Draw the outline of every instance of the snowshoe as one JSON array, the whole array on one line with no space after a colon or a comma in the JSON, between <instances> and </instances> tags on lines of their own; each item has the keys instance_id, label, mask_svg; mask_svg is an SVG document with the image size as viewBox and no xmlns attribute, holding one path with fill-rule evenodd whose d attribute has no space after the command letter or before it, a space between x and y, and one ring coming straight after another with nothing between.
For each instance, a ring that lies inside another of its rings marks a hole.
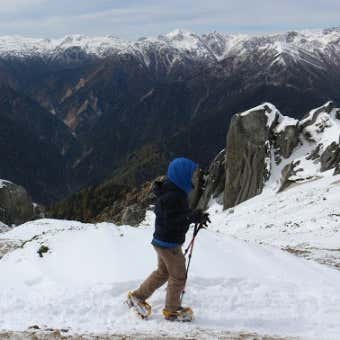
<instances>
[{"instance_id":1,"label":"snowshoe","mask_svg":"<svg viewBox=\"0 0 340 340\"><path fill-rule=\"evenodd\" d=\"M163 309L163 314L166 320L172 321L189 322L193 320L193 312L191 308L187 307L180 307L176 312L172 312L166 309Z\"/></svg>"},{"instance_id":2,"label":"snowshoe","mask_svg":"<svg viewBox=\"0 0 340 340\"><path fill-rule=\"evenodd\" d=\"M132 292L129 292L127 297L127 301L126 302L130 309L133 309L137 315L143 319L144 319L148 318L151 314L151 307L146 301L142 300L135 296L134 296Z\"/></svg>"}]
</instances>

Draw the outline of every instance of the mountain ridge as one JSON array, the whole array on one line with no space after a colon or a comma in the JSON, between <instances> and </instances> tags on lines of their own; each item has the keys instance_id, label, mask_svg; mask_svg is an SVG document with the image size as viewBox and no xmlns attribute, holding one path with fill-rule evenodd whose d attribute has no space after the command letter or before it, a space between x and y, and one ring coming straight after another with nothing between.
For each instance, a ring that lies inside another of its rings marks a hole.
<instances>
[{"instance_id":1,"label":"mountain ridge","mask_svg":"<svg viewBox=\"0 0 340 340\"><path fill-rule=\"evenodd\" d=\"M53 39L33 38L18 36L0 36L0 56L4 57L17 56L21 57L34 56L40 56L51 57L64 51L70 48L77 47L89 54L101 57L105 57L119 53L141 53L145 56L145 50L158 44L160 48L173 48L193 57L221 60L233 52L241 52L245 50L253 48L257 45L263 46L272 44L277 50L279 55L284 51L290 53L286 47L295 47L293 55L301 49L311 52L322 52L326 55L331 52L328 48L339 42L340 38L340 27L319 30L312 30L290 31L283 33L274 33L261 35L233 34L220 33L215 31L205 34L198 34L185 30L177 29L166 34L155 37L144 37L134 40L125 40L111 35L94 37L78 34L68 35L61 38ZM144 64L148 65L147 60Z\"/></svg>"}]
</instances>

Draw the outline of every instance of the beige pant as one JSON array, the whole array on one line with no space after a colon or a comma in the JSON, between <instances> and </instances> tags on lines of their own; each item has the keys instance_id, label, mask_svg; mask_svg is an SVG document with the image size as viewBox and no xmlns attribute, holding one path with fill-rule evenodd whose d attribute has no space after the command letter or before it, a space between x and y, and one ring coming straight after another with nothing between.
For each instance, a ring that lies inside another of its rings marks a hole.
<instances>
[{"instance_id":1,"label":"beige pant","mask_svg":"<svg viewBox=\"0 0 340 340\"><path fill-rule=\"evenodd\" d=\"M181 246L174 248L162 248L154 246L158 257L158 267L140 286L137 290L132 293L139 298L145 300L151 296L153 292L168 281L165 308L170 311L176 311L181 305L180 297L185 285L186 277L185 257L184 257Z\"/></svg>"}]
</instances>

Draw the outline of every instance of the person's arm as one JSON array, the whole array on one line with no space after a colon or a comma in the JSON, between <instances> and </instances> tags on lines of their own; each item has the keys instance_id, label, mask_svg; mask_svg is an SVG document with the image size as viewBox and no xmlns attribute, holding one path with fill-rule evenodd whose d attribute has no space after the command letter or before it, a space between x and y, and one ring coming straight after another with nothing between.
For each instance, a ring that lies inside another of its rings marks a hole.
<instances>
[{"instance_id":1,"label":"person's arm","mask_svg":"<svg viewBox=\"0 0 340 340\"><path fill-rule=\"evenodd\" d=\"M170 220L175 224L182 225L182 224L199 223L206 223L207 221L208 215L203 213L200 209L190 209L188 203L187 199L185 199L181 196L172 193L165 196L162 201L163 208L166 214L166 218Z\"/></svg>"}]
</instances>

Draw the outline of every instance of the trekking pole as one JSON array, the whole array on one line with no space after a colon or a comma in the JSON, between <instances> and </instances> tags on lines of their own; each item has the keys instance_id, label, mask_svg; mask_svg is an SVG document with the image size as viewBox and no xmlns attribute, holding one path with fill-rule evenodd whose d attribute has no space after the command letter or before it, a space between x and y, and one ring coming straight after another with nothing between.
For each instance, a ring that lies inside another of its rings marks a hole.
<instances>
[{"instance_id":1,"label":"trekking pole","mask_svg":"<svg viewBox=\"0 0 340 340\"><path fill-rule=\"evenodd\" d=\"M189 251L188 260L188 264L186 269L185 280L185 284L181 294L181 298L180 300L182 305L183 298L185 293L185 287L187 282L188 274L190 266L193 250L196 237L200 229L204 228L202 224L195 224L194 230L193 237L185 251L184 254L185 256Z\"/></svg>"},{"instance_id":2,"label":"trekking pole","mask_svg":"<svg viewBox=\"0 0 340 340\"><path fill-rule=\"evenodd\" d=\"M197 235L199 231L200 230L205 227L202 226L204 225L198 224L200 225L196 224L195 224L193 236L188 246L185 250L184 255L186 255L194 242Z\"/></svg>"}]
</instances>

